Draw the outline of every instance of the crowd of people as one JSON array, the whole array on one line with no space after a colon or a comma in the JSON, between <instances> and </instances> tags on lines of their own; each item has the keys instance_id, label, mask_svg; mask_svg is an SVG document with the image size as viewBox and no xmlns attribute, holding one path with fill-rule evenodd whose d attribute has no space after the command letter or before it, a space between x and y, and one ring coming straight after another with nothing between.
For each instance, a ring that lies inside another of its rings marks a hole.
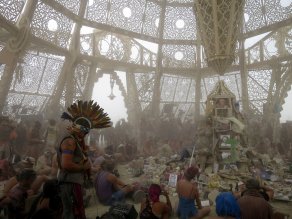
<instances>
[{"instance_id":1,"label":"crowd of people","mask_svg":"<svg viewBox=\"0 0 292 219\"><path fill-rule=\"evenodd\" d=\"M170 218L175 213L179 219L196 218L205 218L210 212L210 208L201 206L200 196L198 186L194 179L198 176L200 168L194 165L183 170L183 176L177 182L178 205L176 210L172 205L167 191L159 185L154 183L146 188L138 188L120 179L116 164L125 164L139 157L160 156L169 156L179 154L183 159L187 152L189 157L197 135L204 135L208 143L208 133L201 133L201 126L197 126L189 120L183 123L179 120L163 119L157 129L152 130L151 121L145 121L142 133L142 145L138 146L137 141L132 134L134 129L125 121L121 121L114 127L91 133L90 138L86 138L94 123L86 118L73 113L71 117L62 115L63 119L68 120L72 123L61 122L51 119L46 122L39 120L22 120L17 123L6 117L0 117L0 175L2 184L4 185L0 202L2 213L10 219L41 218L47 218L82 219L86 218L85 209L92 194L86 194L85 184L94 188L96 196L101 204L110 206L125 201L126 197L132 196L138 190L143 190L147 197L141 201L140 218ZM266 219L273 218L274 213L269 201L273 198L272 189L263 187L256 179L250 179L236 192L221 192L216 199L216 209L217 217L213 216L208 218L221 218ZM99 145L100 135L105 135L107 143L106 147ZM261 141L255 148L260 151L262 146L265 142ZM107 120L100 128L108 127L111 123ZM160 195L165 196L162 202Z\"/></svg>"}]
</instances>

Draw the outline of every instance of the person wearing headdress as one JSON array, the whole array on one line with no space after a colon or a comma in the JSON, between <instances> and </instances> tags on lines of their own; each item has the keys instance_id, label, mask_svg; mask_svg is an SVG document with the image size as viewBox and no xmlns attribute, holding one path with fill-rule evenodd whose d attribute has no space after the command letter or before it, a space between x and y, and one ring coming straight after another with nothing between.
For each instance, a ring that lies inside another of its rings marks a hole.
<instances>
[{"instance_id":1,"label":"person wearing headdress","mask_svg":"<svg viewBox=\"0 0 292 219\"><path fill-rule=\"evenodd\" d=\"M209 217L209 219L240 219L241 217L240 209L236 199L234 195L230 192L221 192L216 198L216 214L219 216L215 217Z\"/></svg>"},{"instance_id":2,"label":"person wearing headdress","mask_svg":"<svg viewBox=\"0 0 292 219\"><path fill-rule=\"evenodd\" d=\"M62 118L70 121L73 124L68 127L69 135L62 140L58 149L58 157L59 171L58 178L61 190L61 196L63 204L63 219L86 219L83 198L83 190L82 192L83 185L89 174L91 166L90 162L87 156L84 139L91 129L97 128L98 129L109 127L111 123L108 116L98 104L91 101L78 101L67 108L68 112L64 112L61 117Z\"/></svg>"},{"instance_id":3,"label":"person wearing headdress","mask_svg":"<svg viewBox=\"0 0 292 219\"><path fill-rule=\"evenodd\" d=\"M184 178L179 180L177 184L177 191L179 198L179 202L177 210L177 214L179 218L180 219L190 219L188 218L197 219L202 218L206 216L210 213L210 209L211 208L207 207L202 208L201 203L199 196L199 192L196 183L195 185L192 181L197 175L199 171L198 167L191 166L185 171L184 176ZM198 208L197 210L197 208L195 204L197 204Z\"/></svg>"}]
</instances>

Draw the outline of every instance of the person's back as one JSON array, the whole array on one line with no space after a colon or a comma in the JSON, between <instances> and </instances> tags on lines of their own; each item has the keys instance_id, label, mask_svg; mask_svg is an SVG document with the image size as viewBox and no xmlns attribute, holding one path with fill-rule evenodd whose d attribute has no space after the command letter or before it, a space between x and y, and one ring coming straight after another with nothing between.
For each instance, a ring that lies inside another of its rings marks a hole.
<instances>
[{"instance_id":1,"label":"person's back","mask_svg":"<svg viewBox=\"0 0 292 219\"><path fill-rule=\"evenodd\" d=\"M97 174L95 182L96 194L100 202L104 204L108 204L105 202L110 199L114 191L113 192L113 187L112 183L110 183L107 179L107 178L110 173L106 171L103 170L98 173Z\"/></svg>"},{"instance_id":2,"label":"person's back","mask_svg":"<svg viewBox=\"0 0 292 219\"><path fill-rule=\"evenodd\" d=\"M244 192L242 197L238 199L238 203L240 207L241 213L241 218L244 219L268 219L272 218L272 213L273 213L271 205L266 201L259 191L259 184L257 180L251 179L246 182L246 186L247 190Z\"/></svg>"},{"instance_id":3,"label":"person's back","mask_svg":"<svg viewBox=\"0 0 292 219\"><path fill-rule=\"evenodd\" d=\"M198 173L198 168L191 166L185 171L184 175L184 179L179 180L177 184L177 191L179 198L179 202L177 210L177 215L178 215L180 219L190 219L188 218L197 219L202 218L209 214L210 212L210 208L206 207L202 208L198 190L196 185L191 182L191 180L195 178ZM196 202L198 206L198 209L195 205Z\"/></svg>"},{"instance_id":4,"label":"person's back","mask_svg":"<svg viewBox=\"0 0 292 219\"><path fill-rule=\"evenodd\" d=\"M55 178L44 183L43 188L43 192L37 197L30 210L29 215L30 216L32 216L32 218L36 218L42 214L39 213L44 212L42 213L47 212L51 214L53 219L60 219L62 218L62 214L63 206L61 198L59 195L60 191L60 188L57 180Z\"/></svg>"},{"instance_id":5,"label":"person's back","mask_svg":"<svg viewBox=\"0 0 292 219\"><path fill-rule=\"evenodd\" d=\"M259 193L255 192L250 192L245 194L244 195L244 196L239 199L238 202L239 205L241 210L241 218L244 219L267 219L272 218L272 208L269 204Z\"/></svg>"}]
</instances>

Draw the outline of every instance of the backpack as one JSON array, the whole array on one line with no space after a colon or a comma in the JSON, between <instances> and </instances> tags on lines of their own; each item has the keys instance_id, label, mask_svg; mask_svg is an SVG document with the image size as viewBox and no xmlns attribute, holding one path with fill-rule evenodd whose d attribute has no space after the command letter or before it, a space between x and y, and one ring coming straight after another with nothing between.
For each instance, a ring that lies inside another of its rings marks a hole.
<instances>
[{"instance_id":1,"label":"backpack","mask_svg":"<svg viewBox=\"0 0 292 219\"><path fill-rule=\"evenodd\" d=\"M125 218L124 214L118 212L114 212L110 211L108 212L107 212L100 217L100 219L118 219L116 218L122 219L126 219L126 216Z\"/></svg>"}]
</instances>

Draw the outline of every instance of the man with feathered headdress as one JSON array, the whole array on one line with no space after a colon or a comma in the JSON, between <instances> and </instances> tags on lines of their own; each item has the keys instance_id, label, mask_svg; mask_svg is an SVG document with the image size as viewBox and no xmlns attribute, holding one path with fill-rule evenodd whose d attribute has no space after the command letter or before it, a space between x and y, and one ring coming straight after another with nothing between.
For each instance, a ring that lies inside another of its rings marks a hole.
<instances>
[{"instance_id":1,"label":"man with feathered headdress","mask_svg":"<svg viewBox=\"0 0 292 219\"><path fill-rule=\"evenodd\" d=\"M67 108L68 113L64 112L61 117L72 122L72 125L67 128L70 134L61 141L58 153L58 160L60 172L59 173L58 178L61 188L61 196L64 208L63 217L65 219L85 219L85 211L83 203L82 185L90 170L91 166L89 159L87 157L84 139L91 129L97 128L98 129L109 127L111 123L110 119L100 106L92 101L78 101Z\"/></svg>"}]
</instances>

